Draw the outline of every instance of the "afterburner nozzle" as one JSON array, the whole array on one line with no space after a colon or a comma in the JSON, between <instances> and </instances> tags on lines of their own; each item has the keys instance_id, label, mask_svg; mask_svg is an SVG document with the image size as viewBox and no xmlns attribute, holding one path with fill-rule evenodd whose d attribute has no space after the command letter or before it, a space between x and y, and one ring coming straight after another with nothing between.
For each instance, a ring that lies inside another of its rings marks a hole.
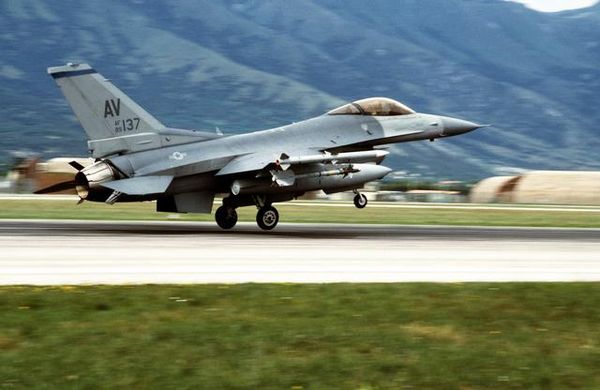
<instances>
[{"instance_id":1,"label":"afterburner nozzle","mask_svg":"<svg viewBox=\"0 0 600 390\"><path fill-rule=\"evenodd\" d=\"M101 184L117 178L117 175L114 169L106 161L99 161L84 168L75 175L75 186L77 193L81 199L87 199L90 194L90 190L97 189L99 188Z\"/></svg>"}]
</instances>

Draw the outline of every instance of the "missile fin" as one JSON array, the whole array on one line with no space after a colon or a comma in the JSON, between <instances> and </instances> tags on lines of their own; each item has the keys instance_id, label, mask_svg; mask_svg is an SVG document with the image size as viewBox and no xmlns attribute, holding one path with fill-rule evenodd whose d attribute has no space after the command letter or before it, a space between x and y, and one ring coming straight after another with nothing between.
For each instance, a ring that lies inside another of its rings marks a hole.
<instances>
[{"instance_id":1,"label":"missile fin","mask_svg":"<svg viewBox=\"0 0 600 390\"><path fill-rule=\"evenodd\" d=\"M271 170L272 177L272 181L276 183L279 186L284 187L291 186L295 183L296 177L296 176L293 171L279 171Z\"/></svg>"}]
</instances>

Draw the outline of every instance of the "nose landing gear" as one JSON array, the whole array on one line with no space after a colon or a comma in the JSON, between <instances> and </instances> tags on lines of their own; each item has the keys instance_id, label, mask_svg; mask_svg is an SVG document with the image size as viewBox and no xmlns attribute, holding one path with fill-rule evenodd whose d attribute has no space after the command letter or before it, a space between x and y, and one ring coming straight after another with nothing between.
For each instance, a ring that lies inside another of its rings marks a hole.
<instances>
[{"instance_id":1,"label":"nose landing gear","mask_svg":"<svg viewBox=\"0 0 600 390\"><path fill-rule=\"evenodd\" d=\"M354 202L355 207L359 209L365 208L368 202L367 198L364 194L360 194L358 191L354 191L355 195L356 194L353 200Z\"/></svg>"}]
</instances>

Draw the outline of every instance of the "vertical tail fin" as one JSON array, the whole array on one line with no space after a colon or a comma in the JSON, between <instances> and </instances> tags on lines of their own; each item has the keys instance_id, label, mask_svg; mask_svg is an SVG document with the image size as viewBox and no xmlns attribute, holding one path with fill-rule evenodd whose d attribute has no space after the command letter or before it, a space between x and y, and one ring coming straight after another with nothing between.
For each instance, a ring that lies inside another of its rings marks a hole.
<instances>
[{"instance_id":1,"label":"vertical tail fin","mask_svg":"<svg viewBox=\"0 0 600 390\"><path fill-rule=\"evenodd\" d=\"M87 134L89 140L96 140L123 136L140 133L157 132L166 127L106 79L87 64L69 64L68 65L48 68L48 72L54 79L62 91Z\"/></svg>"}]
</instances>

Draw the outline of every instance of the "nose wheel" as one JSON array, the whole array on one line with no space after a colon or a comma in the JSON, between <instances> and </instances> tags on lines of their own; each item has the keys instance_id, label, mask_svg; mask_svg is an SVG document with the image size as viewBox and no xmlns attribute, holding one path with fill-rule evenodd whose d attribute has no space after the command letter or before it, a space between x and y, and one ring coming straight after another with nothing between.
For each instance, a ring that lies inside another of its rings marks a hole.
<instances>
[{"instance_id":1,"label":"nose wheel","mask_svg":"<svg viewBox=\"0 0 600 390\"><path fill-rule=\"evenodd\" d=\"M260 208L257 213L256 220L259 227L264 230L272 230L277 224L279 220L279 214L277 210L273 207L269 205L270 206L264 206Z\"/></svg>"},{"instance_id":2,"label":"nose wheel","mask_svg":"<svg viewBox=\"0 0 600 390\"><path fill-rule=\"evenodd\" d=\"M215 219L219 227L226 230L233 228L236 225L238 218L235 208L228 206L221 206L216 210L215 215Z\"/></svg>"},{"instance_id":3,"label":"nose wheel","mask_svg":"<svg viewBox=\"0 0 600 390\"><path fill-rule=\"evenodd\" d=\"M366 207L367 203L368 203L367 198L364 194L361 194L357 192L353 200L354 202L355 207L361 209Z\"/></svg>"}]
</instances>

